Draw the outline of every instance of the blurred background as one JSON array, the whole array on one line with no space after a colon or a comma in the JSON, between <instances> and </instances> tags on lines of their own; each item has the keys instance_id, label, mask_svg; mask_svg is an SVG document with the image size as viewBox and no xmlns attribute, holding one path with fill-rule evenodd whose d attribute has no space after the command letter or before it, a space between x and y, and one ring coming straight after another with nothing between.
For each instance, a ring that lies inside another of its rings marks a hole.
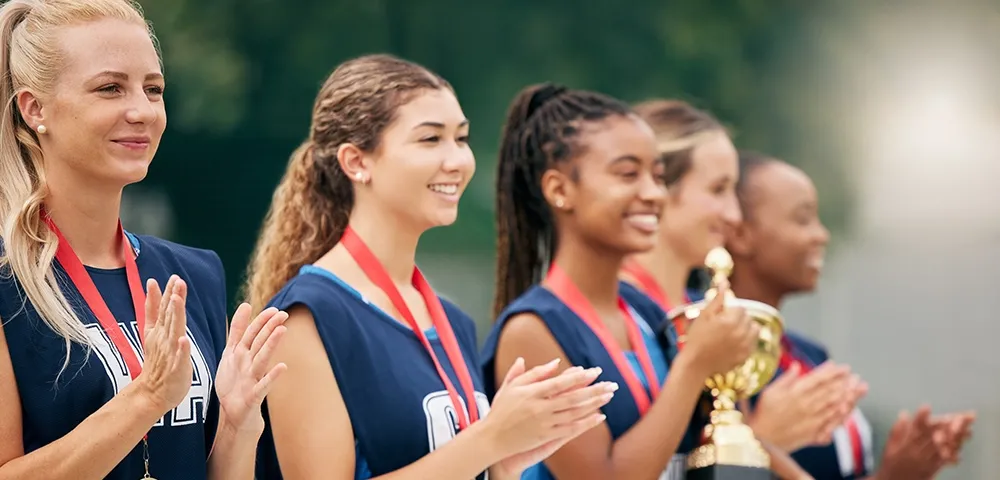
<instances>
[{"instance_id":1,"label":"blurred background","mask_svg":"<svg viewBox=\"0 0 1000 480\"><path fill-rule=\"evenodd\" d=\"M962 466L947 470L939 478L1000 479L1000 363L996 314L1000 309L1000 192L1000 67L1000 1L952 0L945 1L633 0L628 2L549 0L296 0L143 0L142 4L158 35L166 64L169 127L147 180L126 190L125 223L128 229L218 251L226 266L233 305L261 220L291 152L307 135L313 99L322 81L339 62L364 53L387 52L421 63L451 81L471 122L479 171L463 200L459 222L424 236L418 260L438 289L478 319L481 337L489 324L495 242L492 215L495 153L506 106L517 90L530 83L550 80L635 101L656 97L681 98L712 112L731 128L738 146L770 153L805 168L820 188L823 218L834 234L820 291L787 305L787 323L825 342L838 360L848 362L872 384L863 406L875 426L878 446L900 409L912 409L927 401L937 410L976 409L980 416Z\"/></svg>"}]
</instances>

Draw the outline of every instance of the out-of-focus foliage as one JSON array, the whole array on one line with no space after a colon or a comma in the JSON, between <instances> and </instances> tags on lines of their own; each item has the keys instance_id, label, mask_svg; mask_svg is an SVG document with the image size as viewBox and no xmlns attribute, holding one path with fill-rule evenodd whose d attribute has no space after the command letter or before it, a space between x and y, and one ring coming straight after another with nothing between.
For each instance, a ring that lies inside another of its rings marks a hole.
<instances>
[{"instance_id":1,"label":"out-of-focus foliage","mask_svg":"<svg viewBox=\"0 0 1000 480\"><path fill-rule=\"evenodd\" d=\"M274 0L147 0L142 3L160 38L168 81L169 128L148 185L167 190L177 219L173 239L219 250L229 270L230 285L237 285L270 197L290 153L307 134L313 100L320 83L339 62L362 53L390 52L423 64L445 76L454 85L473 126L473 146L478 158L478 174L462 205L457 226L431 232L420 247L426 251L491 254L493 247L492 191L495 150L508 101L522 86L551 79L575 87L596 89L633 102L653 97L679 97L710 110L731 127L738 145L776 154L821 174L825 213L835 226L842 225L844 201L836 140L824 136L824 125L803 97L817 93L807 82L823 81L812 71L823 63L812 58L821 49L810 41L810 21L828 13L812 2L773 0L583 2L564 0L459 1L455 0L278 1Z\"/></svg>"}]
</instances>

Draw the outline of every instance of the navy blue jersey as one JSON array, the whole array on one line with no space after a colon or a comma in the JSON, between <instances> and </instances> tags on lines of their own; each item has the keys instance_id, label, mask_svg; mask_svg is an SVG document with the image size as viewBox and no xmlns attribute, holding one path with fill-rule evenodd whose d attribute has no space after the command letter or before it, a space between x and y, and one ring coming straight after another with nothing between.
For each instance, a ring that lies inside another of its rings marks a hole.
<instances>
[{"instance_id":1,"label":"navy blue jersey","mask_svg":"<svg viewBox=\"0 0 1000 480\"><path fill-rule=\"evenodd\" d=\"M495 356L500 334L507 320L520 313L533 313L543 321L564 352L572 365L586 368L601 367L603 371L597 381L612 381L624 386L626 381L601 342L585 322L557 297L544 287L536 285L514 301L502 312L486 340L482 355L484 379L491 398L496 392ZM664 351L654 334L665 320L665 314L653 301L630 285L620 281L620 293L632 312L632 317L639 325L661 386L667 375L675 350ZM630 429L641 417L630 389L620 388L612 400L602 409L613 438L617 439ZM684 454L694 448L696 435L688 434L679 449L680 455L676 455L669 466L671 479L684 471ZM525 472L522 479L541 480L554 478L542 463ZM648 381L638 363L635 352L625 352L633 371L648 389Z\"/></svg>"},{"instance_id":2,"label":"navy blue jersey","mask_svg":"<svg viewBox=\"0 0 1000 480\"><path fill-rule=\"evenodd\" d=\"M63 339L46 326L26 297L20 285L7 270L0 275L0 311L22 409L24 450L30 453L66 435L131 382L124 360L61 267L56 262L55 271L63 292L84 324L94 348L89 352L75 343L70 350L70 365L58 376L66 353ZM186 398L151 429L148 436L151 475L164 480L206 478L206 462L218 422L218 402L214 395L213 378L226 342L226 296L223 267L216 253L177 245L154 237L128 235L137 253L136 263L142 279L154 278L163 287L171 274L176 274L188 284L187 315L187 333L191 342L193 370L192 386ZM134 311L124 268L107 270L87 267L89 274L129 341L142 359ZM106 479L136 480L144 475L142 447L141 442L110 472Z\"/></svg>"},{"instance_id":3,"label":"navy blue jersey","mask_svg":"<svg viewBox=\"0 0 1000 480\"><path fill-rule=\"evenodd\" d=\"M854 480L864 478L873 472L874 466L872 429L862 412L856 408L852 414L862 441L863 465L857 465L849 433L843 425L834 431L833 441L828 445L804 448L792 453L792 458L805 470L817 480ZM795 332L786 330L785 335L791 347L791 354L808 367L815 367L829 359L827 351L822 346ZM784 372L780 369L774 378L776 379ZM750 402L755 405L757 396Z\"/></svg>"},{"instance_id":4,"label":"navy blue jersey","mask_svg":"<svg viewBox=\"0 0 1000 480\"><path fill-rule=\"evenodd\" d=\"M270 305L286 311L298 305L308 308L312 315L348 411L354 433L356 454L355 479L365 479L389 473L411 464L452 439L458 430L458 420L447 391L427 351L412 330L372 303L330 271L314 266L307 266L275 296ZM455 305L442 299L443 306L477 390L475 396L481 419L489 412L489 405L478 370L474 322ZM257 478L267 480L282 479L270 426L266 426L258 448ZM440 363L464 402L466 396L434 328L424 331ZM263 413L268 420L267 403Z\"/></svg>"}]
</instances>

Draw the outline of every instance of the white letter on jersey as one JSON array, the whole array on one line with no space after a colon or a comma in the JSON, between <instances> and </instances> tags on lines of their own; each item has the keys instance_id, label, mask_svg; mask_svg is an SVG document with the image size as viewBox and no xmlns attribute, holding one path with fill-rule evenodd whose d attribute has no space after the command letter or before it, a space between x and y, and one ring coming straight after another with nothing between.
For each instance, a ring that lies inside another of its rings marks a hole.
<instances>
[{"instance_id":1,"label":"white letter on jersey","mask_svg":"<svg viewBox=\"0 0 1000 480\"><path fill-rule=\"evenodd\" d=\"M191 341L191 356L193 372L192 386L184 400L173 410L171 425L178 426L204 422L205 412L212 390L212 375L201 349L194 341L189 329L186 334Z\"/></svg>"},{"instance_id":2,"label":"white letter on jersey","mask_svg":"<svg viewBox=\"0 0 1000 480\"><path fill-rule=\"evenodd\" d=\"M432 452L447 443L458 433L458 419L447 390L429 393L423 400L423 407L427 423L429 447ZM489 411L489 402L484 394L476 391L475 396L480 418L485 418ZM465 399L460 396L462 408L466 410Z\"/></svg>"},{"instance_id":3,"label":"white letter on jersey","mask_svg":"<svg viewBox=\"0 0 1000 480\"><path fill-rule=\"evenodd\" d=\"M187 335L191 344L191 359L193 367L192 386L184 400L173 411L169 425L185 425L204 422L204 410L212 391L212 375L201 349L188 329ZM94 355L99 358L112 385L116 395L132 381L123 357L99 324L88 324L85 329L92 342ZM136 322L132 322L127 329L124 324L118 324L128 340L133 353L137 355L139 362L143 364L143 356L138 345L138 334ZM161 418L154 426L163 426L166 418Z\"/></svg>"}]
</instances>

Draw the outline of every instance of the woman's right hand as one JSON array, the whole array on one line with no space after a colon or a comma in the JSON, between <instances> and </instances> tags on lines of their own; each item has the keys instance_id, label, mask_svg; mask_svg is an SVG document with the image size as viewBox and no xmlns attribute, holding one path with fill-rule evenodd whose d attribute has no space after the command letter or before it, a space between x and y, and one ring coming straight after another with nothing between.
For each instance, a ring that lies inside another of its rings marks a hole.
<instances>
[{"instance_id":1,"label":"woman's right hand","mask_svg":"<svg viewBox=\"0 0 1000 480\"><path fill-rule=\"evenodd\" d=\"M759 331L759 325L749 317L743 308L726 308L724 302L729 289L728 282L718 286L717 294L701 312L699 316L692 322L686 337L686 344L679 355L689 354L694 366L705 373L706 377L719 373L724 373L744 363L756 347Z\"/></svg>"},{"instance_id":2,"label":"woman's right hand","mask_svg":"<svg viewBox=\"0 0 1000 480\"><path fill-rule=\"evenodd\" d=\"M618 386L612 382L602 382L590 385L602 373L600 368L584 369L580 367L570 367L557 376L558 359L525 372L523 359L518 358L511 367L495 397L489 413L482 422L491 429L493 445L502 460L496 467L501 477L518 477L524 469L545 459L563 445L584 432L602 423L605 418L599 409L609 402Z\"/></svg>"},{"instance_id":3,"label":"woman's right hand","mask_svg":"<svg viewBox=\"0 0 1000 480\"><path fill-rule=\"evenodd\" d=\"M934 438L934 426L931 420L931 412L929 407L923 406L912 416L907 412L901 412L890 432L884 449L881 465L874 477L879 480L922 480L931 479L948 463L948 459L938 447Z\"/></svg>"},{"instance_id":4,"label":"woman's right hand","mask_svg":"<svg viewBox=\"0 0 1000 480\"><path fill-rule=\"evenodd\" d=\"M152 279L147 280L147 293L145 305L145 316L146 320L143 338L143 346L144 358L142 372L135 379L136 386L158 411L165 413L176 407L190 390L192 377L191 346L186 333L186 308L187 288L185 282L175 275L168 280L165 290L162 294L156 281Z\"/></svg>"},{"instance_id":5,"label":"woman's right hand","mask_svg":"<svg viewBox=\"0 0 1000 480\"><path fill-rule=\"evenodd\" d=\"M780 377L764 389L753 413L748 419L748 423L760 438L785 451L791 452L807 446L829 444L835 429L844 423L851 414L861 396L867 391L867 387L856 375L852 375L849 367L828 361L804 375L798 364L794 364Z\"/></svg>"}]
</instances>

